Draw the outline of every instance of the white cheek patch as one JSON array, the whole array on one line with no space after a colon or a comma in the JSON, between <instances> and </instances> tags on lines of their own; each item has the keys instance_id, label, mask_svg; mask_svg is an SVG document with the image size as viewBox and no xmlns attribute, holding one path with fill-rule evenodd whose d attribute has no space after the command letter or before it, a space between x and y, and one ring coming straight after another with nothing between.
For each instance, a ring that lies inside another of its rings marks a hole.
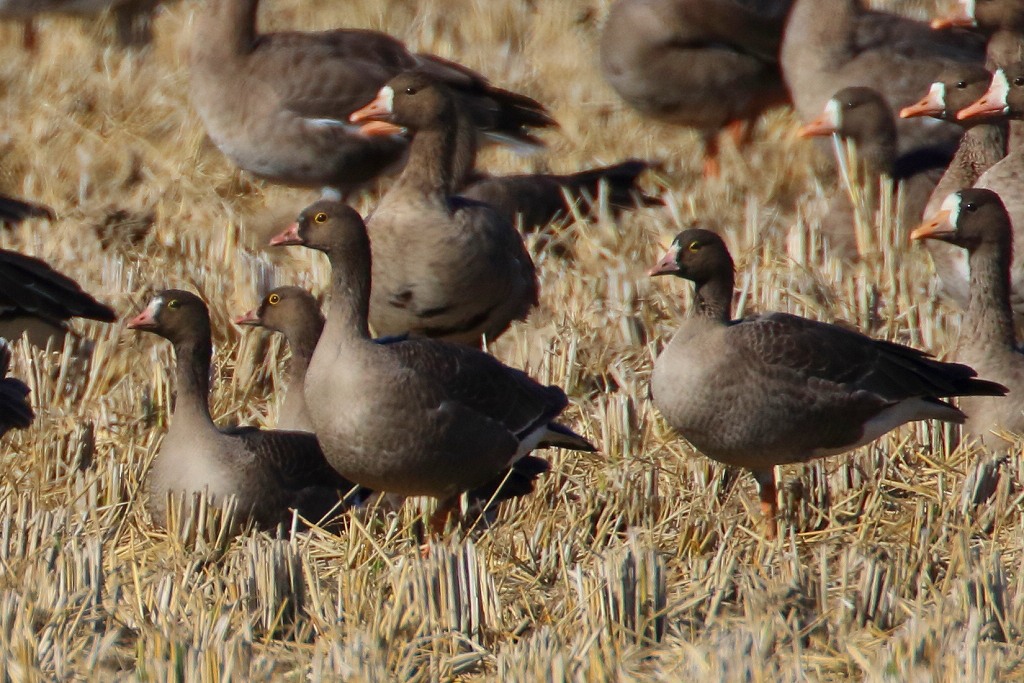
<instances>
[{"instance_id":1,"label":"white cheek patch","mask_svg":"<svg viewBox=\"0 0 1024 683\"><path fill-rule=\"evenodd\" d=\"M961 207L961 196L958 191L947 196L941 206L941 210L945 211L949 211L949 215L948 219L949 224L955 228L957 224Z\"/></svg>"},{"instance_id":2,"label":"white cheek patch","mask_svg":"<svg viewBox=\"0 0 1024 683\"><path fill-rule=\"evenodd\" d=\"M841 127L841 104L835 99L830 99L825 108L825 114L829 122L833 128L838 129Z\"/></svg>"},{"instance_id":3,"label":"white cheek patch","mask_svg":"<svg viewBox=\"0 0 1024 683\"><path fill-rule=\"evenodd\" d=\"M1009 91L1009 82L1003 69L998 69L995 73L986 96L1005 108L1007 107L1007 98Z\"/></svg>"},{"instance_id":4,"label":"white cheek patch","mask_svg":"<svg viewBox=\"0 0 1024 683\"><path fill-rule=\"evenodd\" d=\"M384 110L389 113L393 113L394 91L391 86L383 86L378 93L378 98L382 103Z\"/></svg>"}]
</instances>

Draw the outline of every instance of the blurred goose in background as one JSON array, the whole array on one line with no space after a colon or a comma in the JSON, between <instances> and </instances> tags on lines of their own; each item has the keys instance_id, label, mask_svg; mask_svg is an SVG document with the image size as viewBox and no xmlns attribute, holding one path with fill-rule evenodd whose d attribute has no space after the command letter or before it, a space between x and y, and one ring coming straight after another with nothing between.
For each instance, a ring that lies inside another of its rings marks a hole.
<instances>
[{"instance_id":1,"label":"blurred goose in background","mask_svg":"<svg viewBox=\"0 0 1024 683\"><path fill-rule=\"evenodd\" d=\"M462 492L486 485L539 447L559 447L585 451L595 450L587 440L555 421L568 405L568 399L559 387L540 385L523 372L510 368L484 352L462 345L413 337L374 341L369 334L371 279L371 242L360 214L342 204L326 220L299 222L271 241L272 245L302 245L325 252L331 264L331 302L322 336L306 374L305 399L317 436L329 461L341 473L364 486L405 496L430 496L440 501L430 526L439 533Z\"/></svg>"},{"instance_id":2,"label":"blurred goose in background","mask_svg":"<svg viewBox=\"0 0 1024 683\"><path fill-rule=\"evenodd\" d=\"M798 130L801 137L825 136L835 134L854 143L859 164L856 174L872 192L878 187L878 179L885 175L896 183L903 196L902 212L899 218L902 226L908 229L917 224L927 200L950 160L950 156L944 148L924 148L909 154L899 155L896 127L892 112L878 91L864 87L848 87L839 91L828 101L821 116ZM829 205L828 211L821 223L821 230L836 253L847 258L855 258L859 253L855 229L855 209L849 193L841 184ZM865 218L873 221L874 213Z\"/></svg>"},{"instance_id":3,"label":"blurred goose in background","mask_svg":"<svg viewBox=\"0 0 1024 683\"><path fill-rule=\"evenodd\" d=\"M211 417L208 403L212 347L209 312L205 303L191 292L165 289L154 297L146 308L128 323L128 328L155 333L173 343L176 360L176 399L169 426L157 456L147 475L148 506L157 525L168 525L167 495L179 495L207 491L212 503L221 507L231 495L237 499L237 513L264 529L291 522L291 508L308 520L316 522L343 508L343 496L357 488L329 466L314 435L301 432L250 428L218 429Z\"/></svg>"},{"instance_id":4,"label":"blurred goose in background","mask_svg":"<svg viewBox=\"0 0 1024 683\"><path fill-rule=\"evenodd\" d=\"M44 205L29 202L0 194L0 225L11 227L31 218L36 218L48 220L55 220L55 214L52 209Z\"/></svg>"},{"instance_id":5,"label":"blurred goose in background","mask_svg":"<svg viewBox=\"0 0 1024 683\"><path fill-rule=\"evenodd\" d=\"M118 318L113 309L99 302L85 291L73 280L55 270L41 260L12 251L0 249L0 337L16 340L26 333L31 344L45 349L51 337L60 344L69 330L67 323L71 318L78 317L112 323Z\"/></svg>"},{"instance_id":6,"label":"blurred goose in background","mask_svg":"<svg viewBox=\"0 0 1024 683\"><path fill-rule=\"evenodd\" d=\"M42 14L59 14L83 16L95 16L109 11L114 15L118 40L122 46L140 46L150 43L152 39L152 17L159 4L169 0L0 0L0 20L6 19L23 21L25 26L24 45L27 49L34 49L36 41L33 19Z\"/></svg>"},{"instance_id":7,"label":"blurred goose in background","mask_svg":"<svg viewBox=\"0 0 1024 683\"><path fill-rule=\"evenodd\" d=\"M970 267L970 300L962 323L956 354L957 360L973 367L983 376L998 381L1009 389L1008 399L979 396L963 397L959 406L968 416L964 432L983 439L994 431L1024 434L1024 403L1019 399L1024 393L1024 355L1017 346L1010 300L1010 269L1013 256L1013 231L1009 217L999 196L990 190L970 188L949 195L938 211L912 233L912 238L942 241L968 251Z\"/></svg>"},{"instance_id":8,"label":"blurred goose in background","mask_svg":"<svg viewBox=\"0 0 1024 683\"><path fill-rule=\"evenodd\" d=\"M0 438L12 429L24 429L31 425L35 415L28 401L29 387L19 379L7 376L10 367L11 355L10 348L6 340L0 340Z\"/></svg>"},{"instance_id":9,"label":"blurred goose in background","mask_svg":"<svg viewBox=\"0 0 1024 683\"><path fill-rule=\"evenodd\" d=\"M1024 3L1019 0L959 0L954 10L947 16L933 20L931 26L936 29L959 27L978 29L987 38L986 55L986 67L992 70L1024 59Z\"/></svg>"},{"instance_id":10,"label":"blurred goose in background","mask_svg":"<svg viewBox=\"0 0 1024 683\"><path fill-rule=\"evenodd\" d=\"M611 8L601 39L600 52L602 75L625 102L643 115L668 123L697 129L704 143L704 176L715 177L720 173L718 136L723 128L728 128L737 144L744 138L746 126L766 109L786 103L790 100L778 69L778 52L785 15L792 0L619 0Z\"/></svg>"},{"instance_id":11,"label":"blurred goose in background","mask_svg":"<svg viewBox=\"0 0 1024 683\"><path fill-rule=\"evenodd\" d=\"M1018 325L1024 324L1024 229L1024 193L1020 192L1024 184L1024 136L1018 136L1011 133L1008 154L984 172L975 183L973 187L992 190L999 195L1011 220L1014 245L1011 267L1011 303ZM987 120L994 116L1016 120L1024 119L1024 61L995 70L987 92L978 100L956 114L959 119L966 122L974 120ZM957 272L953 274L961 281L959 287L966 289L968 280L967 272Z\"/></svg>"},{"instance_id":12,"label":"blurred goose in background","mask_svg":"<svg viewBox=\"0 0 1024 683\"><path fill-rule=\"evenodd\" d=\"M926 90L944 68L952 62L984 63L984 40L965 31L934 32L927 24L888 13L866 11L858 0L794 0L784 34L780 55L783 74L799 116L804 121L812 120L837 90L853 86L867 86L877 89L893 112L913 103L917 94ZM906 119L897 124L898 152L905 153L918 149L948 146L951 155L962 132L957 126L928 119Z\"/></svg>"},{"instance_id":13,"label":"blurred goose in background","mask_svg":"<svg viewBox=\"0 0 1024 683\"><path fill-rule=\"evenodd\" d=\"M958 123L966 128L953 159L932 192L924 208L923 216L932 216L950 193L973 186L983 174L1006 155L1008 134L1006 121L1000 117L977 118L964 121L957 119L957 113L985 94L992 75L980 65L962 64L948 67L919 102L900 111L901 118L928 116ZM966 252L943 241L928 240L925 246L931 257L944 294L962 307L966 306L968 298L968 268Z\"/></svg>"},{"instance_id":14,"label":"blurred goose in background","mask_svg":"<svg viewBox=\"0 0 1024 683\"><path fill-rule=\"evenodd\" d=\"M237 318L234 323L241 325L260 326L284 334L291 350L291 361L289 367L285 399L280 412L277 428L300 431L313 432L313 426L304 399L303 390L309 363L324 326L324 319L316 298L308 291L299 287L285 286L274 289L265 296L259 307ZM526 456L488 483L467 493L469 515L492 512L503 501L532 493L537 477L551 469L546 460L532 456Z\"/></svg>"},{"instance_id":15,"label":"blurred goose in background","mask_svg":"<svg viewBox=\"0 0 1024 683\"><path fill-rule=\"evenodd\" d=\"M413 136L407 164L396 181L383 196L368 220L374 257L369 324L382 336L408 334L449 340L467 344L479 344L482 336L491 342L502 334L514 320L524 319L538 300L538 287L534 265L521 236L507 217L488 205L455 194L474 165L476 136L468 116L448 86L426 74L410 71L391 80L368 105L350 115L353 123L368 123L369 135L378 135L398 126L409 129ZM319 202L304 210L300 223L320 223L345 208Z\"/></svg>"},{"instance_id":16,"label":"blurred goose in background","mask_svg":"<svg viewBox=\"0 0 1024 683\"><path fill-rule=\"evenodd\" d=\"M651 275L671 274L695 282L696 290L687 318L656 360L651 381L653 401L668 423L703 454L725 464L749 469L757 480L762 511L767 521L767 538L774 538L777 507L774 467L842 453L866 444L907 422L930 419L963 424L966 415L941 399L959 396L1003 396L1007 389L992 382L975 379L976 372L966 365L940 362L913 348L871 338L844 327L777 312L752 315L737 321L730 319L735 276L733 261L721 237L709 231L695 228L679 233L667 254L650 270Z\"/></svg>"},{"instance_id":17,"label":"blurred goose in background","mask_svg":"<svg viewBox=\"0 0 1024 683\"><path fill-rule=\"evenodd\" d=\"M387 81L405 70L418 69L431 73L457 93L476 127L495 139L530 145L541 144L528 130L556 125L543 106L528 97L496 88L478 74L458 64L430 55L412 53L399 41L378 31L337 29L332 31L259 34L256 27L258 0L209 0L197 14L191 54L191 100L214 143L234 164L255 175L284 184L317 188L330 187L347 194L400 163L408 143L399 135L363 137L347 122L350 114L370 100Z\"/></svg>"},{"instance_id":18,"label":"blurred goose in background","mask_svg":"<svg viewBox=\"0 0 1024 683\"><path fill-rule=\"evenodd\" d=\"M661 199L644 194L637 184L639 176L651 167L650 163L638 160L627 161L568 174L523 174L494 176L471 173L468 182L458 193L463 197L488 204L514 225L520 225L523 231L538 230L553 222L573 215L574 209L584 216L596 218L602 185L606 187L609 210L615 213L640 207L664 205Z\"/></svg>"}]
</instances>

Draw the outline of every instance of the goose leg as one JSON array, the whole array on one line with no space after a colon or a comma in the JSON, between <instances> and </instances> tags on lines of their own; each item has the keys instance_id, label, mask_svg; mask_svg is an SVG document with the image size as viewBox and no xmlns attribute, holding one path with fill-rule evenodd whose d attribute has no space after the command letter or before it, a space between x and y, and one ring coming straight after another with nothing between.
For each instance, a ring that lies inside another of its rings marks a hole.
<instances>
[{"instance_id":1,"label":"goose leg","mask_svg":"<svg viewBox=\"0 0 1024 683\"><path fill-rule=\"evenodd\" d=\"M774 468L752 472L758 484L761 512L766 524L765 537L769 540L774 540L776 536L776 523L778 507L777 502L777 492Z\"/></svg>"},{"instance_id":2,"label":"goose leg","mask_svg":"<svg viewBox=\"0 0 1024 683\"><path fill-rule=\"evenodd\" d=\"M720 146L715 132L711 132L704 135L704 147L703 174L705 178L718 178L721 172L719 158Z\"/></svg>"},{"instance_id":3,"label":"goose leg","mask_svg":"<svg viewBox=\"0 0 1024 683\"><path fill-rule=\"evenodd\" d=\"M431 516L429 521L430 531L432 536L439 537L445 532L449 520L457 506L459 501L459 496L454 496L447 499L440 501L437 508Z\"/></svg>"},{"instance_id":4,"label":"goose leg","mask_svg":"<svg viewBox=\"0 0 1024 683\"><path fill-rule=\"evenodd\" d=\"M34 23L31 19L24 21L23 28L23 50L30 52L34 52L37 47L37 35Z\"/></svg>"},{"instance_id":5,"label":"goose leg","mask_svg":"<svg viewBox=\"0 0 1024 683\"><path fill-rule=\"evenodd\" d=\"M750 133L751 127L748 121L744 120L735 120L726 125L726 130L737 149L741 148L749 142L750 138Z\"/></svg>"}]
</instances>

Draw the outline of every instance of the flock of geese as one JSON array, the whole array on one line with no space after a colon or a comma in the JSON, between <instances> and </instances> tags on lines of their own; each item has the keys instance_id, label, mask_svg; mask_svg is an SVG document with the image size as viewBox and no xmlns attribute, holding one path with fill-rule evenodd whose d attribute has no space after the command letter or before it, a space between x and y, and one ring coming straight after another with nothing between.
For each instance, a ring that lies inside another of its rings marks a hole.
<instances>
[{"instance_id":1,"label":"flock of geese","mask_svg":"<svg viewBox=\"0 0 1024 683\"><path fill-rule=\"evenodd\" d=\"M650 164L635 160L567 175L488 176L476 168L476 151L484 143L543 146L539 132L557 125L539 101L503 89L458 63L411 51L390 35L366 30L259 33L256 0L207 0L195 14L190 96L211 140L237 167L271 182L326 190L268 245L301 246L325 253L331 265L330 302L325 315L311 293L296 287L277 288L235 322L284 333L292 353L278 429L218 428L208 411L212 335L208 307L195 293L171 288L158 293L127 327L158 334L175 347L177 396L167 433L147 477L149 508L156 523L167 524L169 497L205 492L218 505L233 496L240 518L268 528L293 518L327 522L376 493L437 499L430 530L443 533L464 494L482 515L507 498L527 495L550 464L532 452L550 447L593 452L593 444L558 420L570 402L565 393L499 361L484 349L537 304L540 284L520 231L534 229L603 193L618 210L659 203L637 190L636 180ZM1016 349L1015 318L1024 313L1024 279L1013 249L1024 228L1024 62L1024 0L963 0L934 26L862 7L857 0L618 0L605 24L599 53L607 83L640 114L701 131L707 177L720 174L719 137L723 130L742 145L751 121L767 108L791 103L804 121L801 136L839 135L856 145L860 173L871 184L886 176L901 193L906 238L926 241L948 300L967 309L955 362L940 362L921 350L869 337L850 329L781 312L731 319L735 265L721 236L698 227L682 231L650 273L691 280L696 290L683 324L655 361L651 381L652 401L670 425L707 457L754 473L770 539L777 533L775 466L847 452L913 420L937 420L965 425L965 434L998 448L994 434L1024 432L1024 356ZM115 313L37 259L0 251L0 313L42 316L61 326L71 316L113 321ZM0 0L0 17L28 20L41 11L88 11L109 5L137 20L154 1ZM851 198L839 191L821 225L836 258L857 259ZM26 427L32 419L24 383L9 377L0 382L2 429ZM353 193L393 171L398 175L365 219L343 201ZM54 217L48 208L0 197L0 222ZM4 375L11 359L6 347L0 357Z\"/></svg>"}]
</instances>

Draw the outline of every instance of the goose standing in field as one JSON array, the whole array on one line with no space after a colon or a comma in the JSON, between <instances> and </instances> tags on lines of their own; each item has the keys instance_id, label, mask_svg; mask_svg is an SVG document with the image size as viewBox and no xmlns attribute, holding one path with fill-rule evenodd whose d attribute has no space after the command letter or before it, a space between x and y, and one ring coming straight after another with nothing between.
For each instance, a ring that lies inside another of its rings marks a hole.
<instances>
[{"instance_id":1,"label":"goose standing in field","mask_svg":"<svg viewBox=\"0 0 1024 683\"><path fill-rule=\"evenodd\" d=\"M720 173L718 135L723 128L729 128L735 141L740 142L747 124L766 109L786 103L789 98L778 67L778 51L789 0L619 0L612 7L602 33L600 51L602 75L624 101L643 115L672 124L698 129L704 143L704 176L713 177Z\"/></svg>"},{"instance_id":2,"label":"goose standing in field","mask_svg":"<svg viewBox=\"0 0 1024 683\"><path fill-rule=\"evenodd\" d=\"M28 401L29 387L19 379L7 376L10 367L11 355L10 347L5 340L0 340L0 438L11 429L24 429L31 425L35 415Z\"/></svg>"},{"instance_id":3,"label":"goose standing in field","mask_svg":"<svg viewBox=\"0 0 1024 683\"><path fill-rule=\"evenodd\" d=\"M891 14L864 10L859 0L794 0L785 29L780 54L783 75L800 118L804 121L812 120L836 91L845 87L868 86L877 89L894 112L910 104L917 93L924 91L951 62L984 63L984 40L963 31L934 32L924 23ZM900 154L926 147L948 146L951 155L962 131L956 126L927 119L900 120L897 129Z\"/></svg>"},{"instance_id":4,"label":"goose standing in field","mask_svg":"<svg viewBox=\"0 0 1024 683\"><path fill-rule=\"evenodd\" d=\"M409 129L413 135L407 165L369 217L368 226L374 255L370 323L378 336L409 334L479 345L482 336L492 342L515 320L524 319L539 297L535 268L521 236L512 223L490 206L455 194L474 165L476 136L467 115L447 86L425 74L410 71L391 80L368 105L350 115L353 122L366 123L373 136L396 125ZM344 205L319 202L304 210L301 220L317 223L344 209Z\"/></svg>"},{"instance_id":5,"label":"goose standing in field","mask_svg":"<svg viewBox=\"0 0 1024 683\"><path fill-rule=\"evenodd\" d=\"M653 275L672 274L695 282L696 290L687 318L656 360L651 381L653 401L668 423L703 454L725 464L749 469L757 480L762 511L767 521L767 538L775 538L776 497L775 466L843 453L868 443L906 422L931 419L963 424L966 415L941 399L959 396L1002 396L1007 388L976 378L976 372L966 365L940 362L913 348L872 338L846 328L775 311L731 320L734 273L733 261L721 237L707 230L689 229L677 235L670 250L649 273Z\"/></svg>"},{"instance_id":6,"label":"goose standing in field","mask_svg":"<svg viewBox=\"0 0 1024 683\"><path fill-rule=\"evenodd\" d=\"M1024 392L1024 355L1016 344L1013 315L1010 303L1010 268L1013 256L1013 232L1009 217L999 196L990 190L970 188L950 195L938 211L912 233L912 238L942 241L968 251L970 267L970 298L957 347L957 360L969 364L984 376L998 381L1009 389L1008 400L979 396L963 397L959 406L968 416L964 432L983 439L995 430L1024 434L1024 404L1020 399Z\"/></svg>"},{"instance_id":7,"label":"goose standing in field","mask_svg":"<svg viewBox=\"0 0 1024 683\"><path fill-rule=\"evenodd\" d=\"M901 118L928 116L961 123L966 129L952 161L932 192L924 208L923 216L932 216L950 193L973 186L985 172L1004 157L1007 149L1008 133L1006 122L999 117L979 118L960 122L956 114L983 96L991 79L991 74L979 65L962 64L954 66L946 70L918 103L903 109L900 113ZM925 245L932 259L944 293L960 306L965 308L968 298L968 268L966 252L946 242L929 240Z\"/></svg>"},{"instance_id":8,"label":"goose standing in field","mask_svg":"<svg viewBox=\"0 0 1024 683\"><path fill-rule=\"evenodd\" d=\"M383 33L363 29L259 34L256 27L258 0L209 0L197 14L191 59L191 100L214 143L234 164L255 175L283 184L352 191L399 163L408 144L399 136L362 137L347 121L350 114L371 99L389 79L409 69L429 71L458 93L475 126L494 138L534 145L539 142L528 130L556 125L542 105L528 97L493 87L482 76L462 66L434 56L409 52L401 42Z\"/></svg>"},{"instance_id":9,"label":"goose standing in field","mask_svg":"<svg viewBox=\"0 0 1024 683\"><path fill-rule=\"evenodd\" d=\"M265 296L259 307L237 318L235 324L263 327L284 334L291 350L292 357L288 373L285 399L280 412L277 428L308 432L315 431L305 403L303 389L310 360L320 337L325 321L316 298L308 291L299 287L285 286L274 289ZM501 473L495 479L467 493L469 510L484 514L493 510L503 501L532 493L536 478L550 469L546 460L532 456L526 456Z\"/></svg>"},{"instance_id":10,"label":"goose standing in field","mask_svg":"<svg viewBox=\"0 0 1024 683\"><path fill-rule=\"evenodd\" d=\"M124 46L138 46L148 44L152 39L152 16L159 4L168 0L0 0L0 19L18 20L25 22L24 44L27 49L34 48L36 40L33 19L43 14L58 14L88 16L95 16L109 10L114 14L118 40Z\"/></svg>"},{"instance_id":11,"label":"goose standing in field","mask_svg":"<svg viewBox=\"0 0 1024 683\"><path fill-rule=\"evenodd\" d=\"M864 87L847 87L837 92L828 102L819 118L801 127L799 134L802 138L835 134L854 142L860 167L853 176L860 178L871 191L877 190L880 177L885 176L896 182L903 195L902 213L899 219L902 226L908 229L917 224L927 200L950 160L944 149L928 148L899 156L896 127L892 112L881 95L873 89ZM821 224L821 229L835 252L846 258L855 258L858 254L855 226L855 208L848 191L841 186L830 202L828 211Z\"/></svg>"},{"instance_id":12,"label":"goose standing in field","mask_svg":"<svg viewBox=\"0 0 1024 683\"><path fill-rule=\"evenodd\" d=\"M48 220L54 220L55 216L53 210L46 206L29 202L0 194L0 225L12 226L31 218L36 218Z\"/></svg>"},{"instance_id":13,"label":"goose standing in field","mask_svg":"<svg viewBox=\"0 0 1024 683\"><path fill-rule=\"evenodd\" d=\"M228 497L235 496L239 514L254 521L262 529L290 522L292 508L309 521L318 521L343 507L343 496L357 487L329 467L314 434L253 428L219 429L211 418L208 402L212 346L209 314L205 303L197 295L179 290L164 290L156 295L147 307L128 323L128 328L152 332L170 341L175 350L177 395L169 426L158 455L147 475L148 506L157 525L167 525L167 496L207 491L215 505L222 505Z\"/></svg>"},{"instance_id":14,"label":"goose standing in field","mask_svg":"<svg viewBox=\"0 0 1024 683\"><path fill-rule=\"evenodd\" d=\"M270 241L272 245L302 245L325 252L331 264L331 301L323 333L308 369L304 393L314 429L328 459L339 472L366 487L407 496L427 495L440 501L430 526L439 532L461 493L487 484L539 447L552 446L593 452L590 442L555 421L569 403L562 389L540 385L523 372L507 367L490 355L467 346L414 337L375 341L370 336L368 319L371 302L371 245L366 226L356 211L342 205L323 220L299 222Z\"/></svg>"}]
</instances>

